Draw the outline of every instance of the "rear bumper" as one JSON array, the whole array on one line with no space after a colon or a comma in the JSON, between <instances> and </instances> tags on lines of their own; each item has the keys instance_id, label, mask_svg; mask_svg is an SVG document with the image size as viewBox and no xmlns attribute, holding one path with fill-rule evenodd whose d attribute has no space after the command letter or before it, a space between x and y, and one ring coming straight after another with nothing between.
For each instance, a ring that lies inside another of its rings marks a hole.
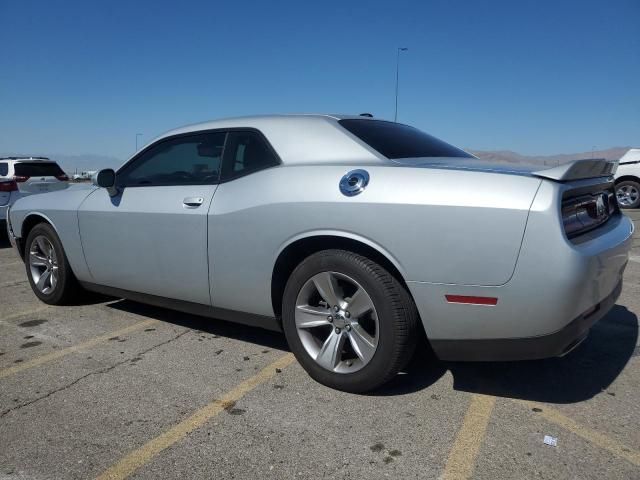
<instances>
[{"instance_id":1,"label":"rear bumper","mask_svg":"<svg viewBox=\"0 0 640 480\"><path fill-rule=\"evenodd\" d=\"M622 287L622 281L620 281L612 293L587 312L574 319L561 329L551 334L525 338L458 340L432 340L431 345L437 356L443 360L468 361L499 361L530 360L563 356L578 346L587 336L591 327L599 320L610 311L621 293Z\"/></svg>"},{"instance_id":2,"label":"rear bumper","mask_svg":"<svg viewBox=\"0 0 640 480\"><path fill-rule=\"evenodd\" d=\"M577 242L572 242L536 224L538 220L534 215L528 225L519 260L511 280L502 286L492 287L468 285L430 284L422 282L406 282L417 305L427 335L436 353L441 359L486 361L535 359L563 355L583 339L592 325L609 311L618 297L632 242L633 225L627 217L619 216ZM489 297L497 299L496 304L491 306L448 303L446 295Z\"/></svg>"}]
</instances>

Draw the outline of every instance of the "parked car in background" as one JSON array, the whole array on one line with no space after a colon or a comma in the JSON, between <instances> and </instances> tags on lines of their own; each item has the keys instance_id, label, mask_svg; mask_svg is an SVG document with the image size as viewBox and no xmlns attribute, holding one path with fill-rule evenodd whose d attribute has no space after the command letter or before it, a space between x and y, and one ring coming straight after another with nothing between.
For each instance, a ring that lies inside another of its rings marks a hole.
<instances>
[{"instance_id":1,"label":"parked car in background","mask_svg":"<svg viewBox=\"0 0 640 480\"><path fill-rule=\"evenodd\" d=\"M619 165L615 175L616 192L619 205L623 208L640 208L640 148L632 148L619 161Z\"/></svg>"},{"instance_id":2,"label":"parked car in background","mask_svg":"<svg viewBox=\"0 0 640 480\"><path fill-rule=\"evenodd\" d=\"M69 179L57 163L45 157L0 157L0 225L4 226L7 208L19 198L30 195L49 192L67 188ZM2 233L4 234L4 227Z\"/></svg>"},{"instance_id":3,"label":"parked car in background","mask_svg":"<svg viewBox=\"0 0 640 480\"><path fill-rule=\"evenodd\" d=\"M97 174L97 171L83 171L79 173L74 173L71 178L74 182L90 181L93 176Z\"/></svg>"},{"instance_id":4,"label":"parked car in background","mask_svg":"<svg viewBox=\"0 0 640 480\"><path fill-rule=\"evenodd\" d=\"M633 224L617 207L612 177L616 162L581 160L549 169L488 163L410 126L359 116L313 115L277 115L229 119L188 126L166 133L137 153L117 171L100 170L93 185L76 185L68 190L20 199L8 212L10 240L25 262L26 274L36 296L49 305L67 302L85 289L216 318L284 331L295 357L313 378L332 387L353 392L372 390L389 380L407 364L423 331L438 357L448 360L505 360L532 359L564 355L583 341L592 325L610 310L618 298L632 240Z\"/></svg>"}]
</instances>

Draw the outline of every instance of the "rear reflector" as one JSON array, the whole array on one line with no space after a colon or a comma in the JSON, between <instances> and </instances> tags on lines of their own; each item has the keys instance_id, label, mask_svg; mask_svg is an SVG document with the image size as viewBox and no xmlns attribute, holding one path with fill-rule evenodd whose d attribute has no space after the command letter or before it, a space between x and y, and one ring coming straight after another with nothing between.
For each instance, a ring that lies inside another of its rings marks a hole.
<instances>
[{"instance_id":1,"label":"rear reflector","mask_svg":"<svg viewBox=\"0 0 640 480\"><path fill-rule=\"evenodd\" d=\"M28 181L30 177L29 176L21 175L15 175L13 178L15 182L22 183Z\"/></svg>"},{"instance_id":2,"label":"rear reflector","mask_svg":"<svg viewBox=\"0 0 640 480\"><path fill-rule=\"evenodd\" d=\"M494 297L468 296L460 295L444 295L448 303L470 304L477 305L483 305L496 306L498 299Z\"/></svg>"}]
</instances>

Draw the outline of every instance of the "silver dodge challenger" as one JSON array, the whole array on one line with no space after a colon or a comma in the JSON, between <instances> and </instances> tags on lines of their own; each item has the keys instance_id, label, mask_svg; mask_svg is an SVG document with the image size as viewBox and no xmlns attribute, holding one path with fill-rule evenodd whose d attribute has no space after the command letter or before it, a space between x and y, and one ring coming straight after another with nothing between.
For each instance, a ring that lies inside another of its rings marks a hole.
<instances>
[{"instance_id":1,"label":"silver dodge challenger","mask_svg":"<svg viewBox=\"0 0 640 480\"><path fill-rule=\"evenodd\" d=\"M614 191L615 162L582 160L552 168L490 164L410 126L363 116L311 115L272 115L214 121L171 130L140 150L118 170L100 170L92 185L75 185L68 189L19 199L7 214L9 237L26 264L26 272L35 295L48 304L63 304L87 290L223 320L283 331L297 360L314 379L333 388L357 393L375 389L395 376L409 362L417 342L425 336L436 355L443 360L478 361L536 359L567 354L585 338L591 326L612 307L620 293L634 226L619 210Z\"/></svg>"}]
</instances>

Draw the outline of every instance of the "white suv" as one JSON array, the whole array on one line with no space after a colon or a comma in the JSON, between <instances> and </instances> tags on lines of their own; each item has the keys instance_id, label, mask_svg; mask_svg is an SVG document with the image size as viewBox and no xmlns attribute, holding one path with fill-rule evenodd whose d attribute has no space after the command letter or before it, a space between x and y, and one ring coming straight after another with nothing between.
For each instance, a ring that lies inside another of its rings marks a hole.
<instances>
[{"instance_id":1,"label":"white suv","mask_svg":"<svg viewBox=\"0 0 640 480\"><path fill-rule=\"evenodd\" d=\"M68 177L56 162L44 157L0 157L0 223L4 224L6 217L6 211L18 198L29 195L63 189L68 187Z\"/></svg>"},{"instance_id":2,"label":"white suv","mask_svg":"<svg viewBox=\"0 0 640 480\"><path fill-rule=\"evenodd\" d=\"M623 208L640 208L640 148L631 148L619 161L619 165L615 175L616 192L619 205Z\"/></svg>"}]
</instances>

